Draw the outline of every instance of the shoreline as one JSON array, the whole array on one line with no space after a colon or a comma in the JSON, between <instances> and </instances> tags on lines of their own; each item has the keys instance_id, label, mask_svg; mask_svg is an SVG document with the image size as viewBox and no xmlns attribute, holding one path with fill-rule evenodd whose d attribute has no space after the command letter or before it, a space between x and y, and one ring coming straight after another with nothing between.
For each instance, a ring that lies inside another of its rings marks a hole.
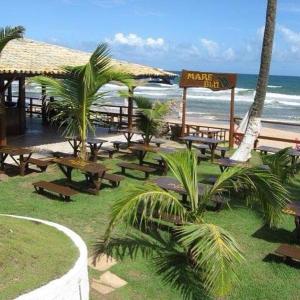
<instances>
[{"instance_id":1,"label":"shoreline","mask_svg":"<svg viewBox=\"0 0 300 300\"><path fill-rule=\"evenodd\" d=\"M297 128L298 132L293 131L293 130L273 128L272 126L263 125L261 132L261 136L265 136L277 138L291 139L293 140L298 139L300 143L300 127ZM188 124L209 127L209 126L216 127L220 127L224 128L229 129L229 123L227 122L214 120L200 119L197 121L187 117L185 122ZM258 145L272 146L280 148L291 147L295 148L296 144L294 143L290 143L270 140L260 139ZM169 122L181 124L181 120L177 118L168 117L166 120ZM285 126L287 128L291 126ZM270 125L272 124L267 124Z\"/></svg>"}]
</instances>

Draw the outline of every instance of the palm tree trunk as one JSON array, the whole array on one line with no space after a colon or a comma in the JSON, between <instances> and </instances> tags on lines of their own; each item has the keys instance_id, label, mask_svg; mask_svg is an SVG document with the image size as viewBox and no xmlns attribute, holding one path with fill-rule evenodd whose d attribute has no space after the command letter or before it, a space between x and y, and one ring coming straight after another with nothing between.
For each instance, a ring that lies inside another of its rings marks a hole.
<instances>
[{"instance_id":1,"label":"palm tree trunk","mask_svg":"<svg viewBox=\"0 0 300 300\"><path fill-rule=\"evenodd\" d=\"M80 154L81 159L86 160L87 160L86 146L87 134L87 119L86 121L87 115L87 109L86 100L83 101L82 118L82 130L80 138L81 138L81 156Z\"/></svg>"},{"instance_id":2,"label":"palm tree trunk","mask_svg":"<svg viewBox=\"0 0 300 300\"><path fill-rule=\"evenodd\" d=\"M243 139L239 147L236 151L231 158L232 159L240 161L247 161L251 156L251 150L253 149L255 140L257 139L260 133L261 127L261 118L263 110L266 95L271 61L274 36L275 29L276 17L277 0L268 0L266 16L266 20L261 57L260 69L256 88L256 92L253 104L249 115L249 119L246 131Z\"/></svg>"}]
</instances>

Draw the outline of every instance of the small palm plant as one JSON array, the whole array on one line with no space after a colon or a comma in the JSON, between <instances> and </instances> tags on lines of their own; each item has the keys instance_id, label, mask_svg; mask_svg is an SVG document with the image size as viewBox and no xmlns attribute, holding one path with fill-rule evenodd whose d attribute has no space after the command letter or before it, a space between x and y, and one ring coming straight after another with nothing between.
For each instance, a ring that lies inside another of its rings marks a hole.
<instances>
[{"instance_id":1,"label":"small palm plant","mask_svg":"<svg viewBox=\"0 0 300 300\"><path fill-rule=\"evenodd\" d=\"M169 283L180 290L185 299L201 299L201 294L203 290L215 296L222 297L228 294L232 285L238 280L237 269L243 258L241 249L231 234L222 228L205 220L205 213L208 202L217 196L221 196L231 191L243 191L246 196L247 204L260 205L262 215L266 223L272 226L277 225L281 217L281 210L287 203L288 193L276 176L267 170L257 167L235 167L223 172L213 186L206 189L204 193L200 195L198 191L197 158L194 152L187 150L163 155L170 170L181 186L186 190L187 196L185 200L178 198L176 194L161 189L152 183L134 187L129 194L123 196L113 204L110 222L106 231L104 238L97 243L95 249L95 261L103 252L121 259L128 254L133 258L140 254L151 259L155 265L158 273ZM129 233L124 236L113 236L114 226L125 223L129 228Z\"/></svg>"},{"instance_id":2,"label":"small palm plant","mask_svg":"<svg viewBox=\"0 0 300 300\"><path fill-rule=\"evenodd\" d=\"M111 60L108 49L106 44L100 44L91 56L87 64L85 65L73 67L68 66L64 68L64 78L60 80L42 76L33 77L33 82L37 83L46 87L48 94L57 100L52 102L50 108L55 112L52 118L52 122L59 122L61 126L65 127L63 135L74 135L79 137L81 141L81 158L86 159L86 139L89 131L94 132L94 127L91 118L91 114L90 110L92 105L96 102L102 101L106 93L98 91L102 86L112 81L118 81L130 87L132 80L128 74L114 71L111 66Z\"/></svg>"},{"instance_id":3,"label":"small palm plant","mask_svg":"<svg viewBox=\"0 0 300 300\"><path fill-rule=\"evenodd\" d=\"M143 132L145 144L149 144L153 136L157 136L160 135L162 129L164 124L163 122L164 118L168 113L170 108L171 103L169 102L151 101L150 99L142 97L133 97L138 109L137 116L138 114L137 123L137 128Z\"/></svg>"},{"instance_id":4,"label":"small palm plant","mask_svg":"<svg viewBox=\"0 0 300 300\"><path fill-rule=\"evenodd\" d=\"M137 106L137 116L136 125L138 130L142 132L144 136L144 140L145 144L149 144L153 136L158 136L161 134L165 124L164 118L170 111L172 103L171 101L163 102L156 100L155 101L145 97L136 96L132 93L124 92L120 92L120 96L126 98L131 97Z\"/></svg>"}]
</instances>

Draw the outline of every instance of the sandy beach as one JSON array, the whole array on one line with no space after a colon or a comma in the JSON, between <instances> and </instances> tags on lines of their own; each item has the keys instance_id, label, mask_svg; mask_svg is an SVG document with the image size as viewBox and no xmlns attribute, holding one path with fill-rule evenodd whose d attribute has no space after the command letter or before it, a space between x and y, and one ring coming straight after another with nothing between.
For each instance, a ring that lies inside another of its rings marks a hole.
<instances>
[{"instance_id":1,"label":"sandy beach","mask_svg":"<svg viewBox=\"0 0 300 300\"><path fill-rule=\"evenodd\" d=\"M300 142L300 132L290 131L288 130L288 126L286 126L287 130L271 128L267 125L263 125L261 135L262 136L272 137L277 138L297 140L297 138ZM210 127L217 127L229 129L229 124L227 123L217 122L204 120L200 120L197 122L190 120L189 121L188 117L186 123L192 125L205 126ZM280 148L291 147L295 148L296 144L294 143L290 143L270 140L268 139L260 139L259 141L259 145L264 145L276 147ZM168 121L176 123L181 124L181 120L172 118L168 118ZM299 129L300 131L300 126Z\"/></svg>"}]
</instances>

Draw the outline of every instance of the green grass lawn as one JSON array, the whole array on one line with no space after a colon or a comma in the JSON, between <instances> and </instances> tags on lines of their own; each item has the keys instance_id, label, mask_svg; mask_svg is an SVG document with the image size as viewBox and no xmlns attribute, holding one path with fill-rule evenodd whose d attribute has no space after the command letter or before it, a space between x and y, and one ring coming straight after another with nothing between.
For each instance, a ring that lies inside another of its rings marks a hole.
<instances>
[{"instance_id":1,"label":"green grass lawn","mask_svg":"<svg viewBox=\"0 0 300 300\"><path fill-rule=\"evenodd\" d=\"M235 287L227 299L300 299L299 286L299 266L289 266L277 260L269 259L268 255L276 249L281 242L295 243L293 217L286 216L279 229L273 230L263 227L263 223L258 213L245 207L238 198L231 202L230 207L218 213L214 212L208 212L206 217L209 221L222 226L231 232L243 249L246 260L240 268L239 273L241 280L240 285ZM144 183L143 174L128 171L129 174L135 174L139 179L129 176L121 183L120 187L113 189L107 186L102 189L98 196L87 195L82 193L73 197L74 201L69 203L64 203L53 197L51 198L36 194L32 187L32 182L39 180L58 180L63 178L62 174L54 165L45 173L28 175L24 177L14 177L0 183L1 188L0 201L0 212L24 215L46 219L68 226L80 235L86 241L91 254L94 242L103 234L108 222L111 207L116 199L124 195L135 185ZM127 258L122 262L112 267L111 271L128 281L128 285L104 297L99 295L92 291L92 299L165 299L182 299L179 292L175 290L165 283L160 276L156 274L150 260L146 260L141 257L134 261ZM200 177L210 174L219 174L218 167L208 162L203 162L199 167L199 173ZM289 185L295 198L300 200L300 175ZM120 171L115 165L119 159L107 160L103 162L114 171ZM101 273L90 269L90 278L98 278ZM74 180L83 180L83 176L79 173L75 173ZM68 253L61 251L65 259Z\"/></svg>"},{"instance_id":2,"label":"green grass lawn","mask_svg":"<svg viewBox=\"0 0 300 300\"><path fill-rule=\"evenodd\" d=\"M48 282L63 275L73 266L79 254L77 249L68 237L56 229L46 225L35 222L8 217L0 216L0 299L12 299L19 295L39 287ZM68 255L62 255L62 249L68 252Z\"/></svg>"}]
</instances>

